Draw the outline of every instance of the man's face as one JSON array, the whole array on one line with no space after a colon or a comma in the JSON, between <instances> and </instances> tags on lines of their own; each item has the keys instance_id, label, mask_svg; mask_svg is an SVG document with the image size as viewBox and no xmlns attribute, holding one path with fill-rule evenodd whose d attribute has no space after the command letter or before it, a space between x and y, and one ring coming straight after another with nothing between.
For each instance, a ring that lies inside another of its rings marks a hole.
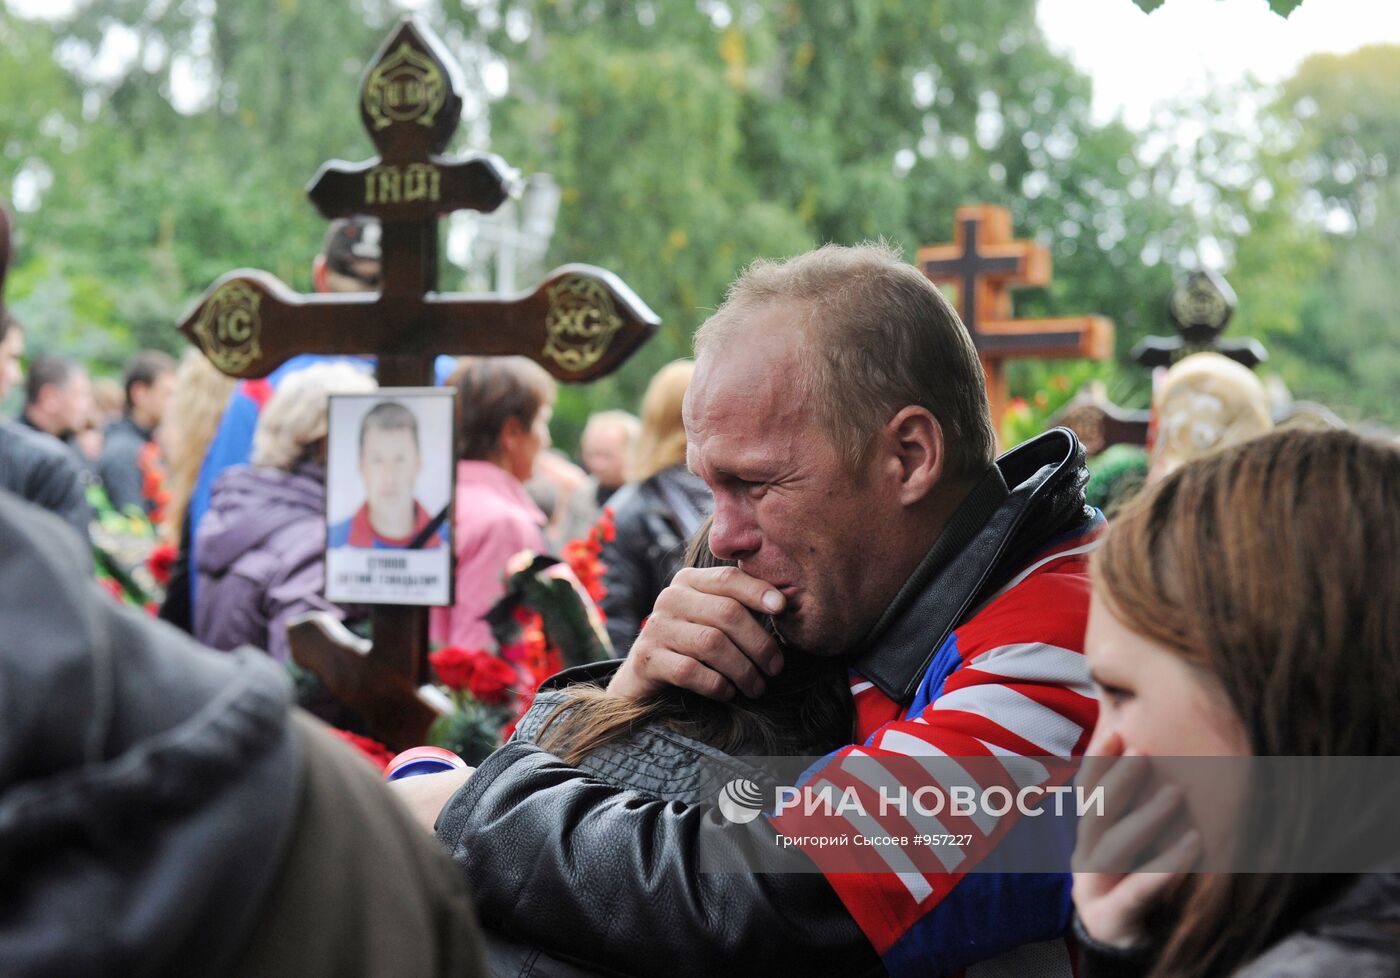
<instances>
[{"instance_id":1,"label":"man's face","mask_svg":"<svg viewBox=\"0 0 1400 978\"><path fill-rule=\"evenodd\" d=\"M21 363L24 347L24 330L17 326L12 326L0 343L0 399L6 397L11 389L15 389L24 379Z\"/></svg>"},{"instance_id":2,"label":"man's face","mask_svg":"<svg viewBox=\"0 0 1400 978\"><path fill-rule=\"evenodd\" d=\"M748 327L719 351L708 351L699 361L687 395L685 410L689 466L711 487L716 501L709 546L718 558L737 560L741 570L773 585L787 597L787 610L774 620L786 644L816 655L845 653L868 632L902 584L902 572L881 559L901 509L888 477L879 477L876 457L859 477L850 471L800 395L798 352L804 339L783 307L775 305L757 311Z\"/></svg>"},{"instance_id":3,"label":"man's face","mask_svg":"<svg viewBox=\"0 0 1400 978\"><path fill-rule=\"evenodd\" d=\"M94 410L90 379L86 373L80 370L73 373L66 384L60 388L61 396L59 408L59 415L67 431L72 432L80 431L87 427Z\"/></svg>"},{"instance_id":4,"label":"man's face","mask_svg":"<svg viewBox=\"0 0 1400 978\"><path fill-rule=\"evenodd\" d=\"M357 259L351 262L350 275L327 268L325 279L325 290L329 292L351 293L356 292L374 291L379 288L381 277L381 263L370 259Z\"/></svg>"},{"instance_id":5,"label":"man's face","mask_svg":"<svg viewBox=\"0 0 1400 978\"><path fill-rule=\"evenodd\" d=\"M133 384L131 394L133 411L140 414L150 426L159 424L165 415L166 409L175 387L175 375L169 371L158 375L148 384Z\"/></svg>"},{"instance_id":6,"label":"man's face","mask_svg":"<svg viewBox=\"0 0 1400 978\"><path fill-rule=\"evenodd\" d=\"M584 467L603 487L616 488L622 484L627 442L625 429L615 424L600 424L586 428L581 441L581 456Z\"/></svg>"},{"instance_id":7,"label":"man's face","mask_svg":"<svg viewBox=\"0 0 1400 978\"><path fill-rule=\"evenodd\" d=\"M394 514L411 514L414 504L414 490L421 468L420 454L412 432L406 428L371 428L364 433L360 454L360 469L371 514L390 516Z\"/></svg>"}]
</instances>

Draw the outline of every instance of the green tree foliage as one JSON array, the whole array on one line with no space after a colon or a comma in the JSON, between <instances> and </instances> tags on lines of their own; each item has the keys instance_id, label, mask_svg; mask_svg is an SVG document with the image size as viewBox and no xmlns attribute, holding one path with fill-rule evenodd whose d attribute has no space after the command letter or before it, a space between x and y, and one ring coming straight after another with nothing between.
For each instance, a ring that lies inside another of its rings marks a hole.
<instances>
[{"instance_id":1,"label":"green tree foliage","mask_svg":"<svg viewBox=\"0 0 1400 978\"><path fill-rule=\"evenodd\" d=\"M1377 418L1396 425L1400 418L1400 292L1395 271L1400 265L1400 100L1400 50L1394 46L1369 46L1347 55L1317 55L1305 60L1271 107L1272 117L1293 130L1294 140L1282 158L1299 187L1298 209L1320 242L1311 269L1296 269L1297 329L1271 337L1281 373L1298 394L1325 402L1352 419Z\"/></svg>"},{"instance_id":2,"label":"green tree foliage","mask_svg":"<svg viewBox=\"0 0 1400 978\"><path fill-rule=\"evenodd\" d=\"M588 411L613 404L635 408L653 370L688 351L691 331L722 299L724 287L752 257L792 254L818 243L884 237L906 249L950 239L957 205L991 201L1011 208L1017 234L1051 246L1056 274L1051 287L1017 294L1018 315L1107 314L1119 326L1118 364L1018 365L1012 391L1028 396L1100 378L1120 403L1145 403L1147 378L1125 355L1141 336L1166 331L1164 303L1177 273L1218 254L1242 299L1235 330L1261 336L1293 389L1360 413L1393 418L1397 367L1373 348L1395 345L1389 269L1396 266L1394 165L1400 150L1394 48L1309 60L1257 120L1239 121L1236 102L1266 98L1257 88L1179 107L1146 135L1091 119L1089 81L1045 44L1030 0L873 0L856 4L806 0L470 0L422 8L468 71L468 117L454 149L490 148L524 171L550 171L564 191L550 262L589 261L614 269L664 317L663 333L612 379L563 392L555 437L570 447ZM151 3L146 0L88 0L64 23L26 22L0 11L0 87L26 96L0 100L0 194L30 193L10 295L39 349L60 347L111 369L136 346L180 346L172 323L217 275L237 266L261 266L303 290L324 224L304 198L305 184L323 160L371 155L355 108L360 71L399 12L393 0L258 0ZM482 80L498 62L508 67L509 91L488 107ZM1163 134L1185 120L1199 137L1185 144Z\"/></svg>"}]
</instances>

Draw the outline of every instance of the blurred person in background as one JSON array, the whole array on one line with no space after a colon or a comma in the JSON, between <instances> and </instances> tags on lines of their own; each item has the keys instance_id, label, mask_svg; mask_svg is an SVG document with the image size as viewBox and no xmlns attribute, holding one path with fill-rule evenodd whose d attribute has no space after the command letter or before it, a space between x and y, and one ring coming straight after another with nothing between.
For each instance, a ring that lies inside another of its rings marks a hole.
<instances>
[{"instance_id":1,"label":"blurred person in background","mask_svg":"<svg viewBox=\"0 0 1400 978\"><path fill-rule=\"evenodd\" d=\"M44 355L33 359L25 383L25 404L19 421L34 430L50 435L72 446L76 434L89 426L93 409L90 379L86 371L74 361L65 357Z\"/></svg>"},{"instance_id":2,"label":"blurred person in background","mask_svg":"<svg viewBox=\"0 0 1400 978\"><path fill-rule=\"evenodd\" d=\"M12 390L21 390L24 379L22 360L25 342L25 331L23 325L9 310L0 308L0 402L4 401Z\"/></svg>"},{"instance_id":3,"label":"blurred person in background","mask_svg":"<svg viewBox=\"0 0 1400 978\"><path fill-rule=\"evenodd\" d=\"M682 403L694 369L694 362L685 358L666 365L653 377L643 397L640 430L624 473L629 483L610 498L616 529L615 539L606 544L599 558L605 566L604 585L606 589L601 605L616 656L625 657L658 597L682 565L686 542L694 535L714 507L710 489L686 467L686 436L682 418Z\"/></svg>"},{"instance_id":4,"label":"blurred person in background","mask_svg":"<svg viewBox=\"0 0 1400 978\"><path fill-rule=\"evenodd\" d=\"M624 483L627 457L640 431L640 423L634 415L622 410L607 410L589 416L580 440L580 457L589 475L588 482L569 498L565 514L559 522L557 547L561 547L570 540L584 538L597 521L605 504Z\"/></svg>"},{"instance_id":5,"label":"blurred person in background","mask_svg":"<svg viewBox=\"0 0 1400 978\"><path fill-rule=\"evenodd\" d=\"M92 513L84 492L84 475L74 453L54 439L15 421L0 418L0 487L59 516L87 542ZM23 330L17 320L0 306L0 400L15 385L24 380L18 357L23 349Z\"/></svg>"},{"instance_id":6,"label":"blurred person in background","mask_svg":"<svg viewBox=\"0 0 1400 978\"><path fill-rule=\"evenodd\" d=\"M204 644L226 651L245 644L264 649L281 662L290 657L286 625L293 616L311 610L328 611L343 620L344 611L324 599L325 489L329 395L373 391L376 383L364 370L345 362L316 364L287 378L263 409L254 438L252 464L228 469L216 483L209 512L196 531L195 567L199 577L194 635Z\"/></svg>"},{"instance_id":7,"label":"blurred person in background","mask_svg":"<svg viewBox=\"0 0 1400 978\"><path fill-rule=\"evenodd\" d=\"M198 350L192 347L186 351L177 369L169 405L157 435L166 464L168 497L160 531L162 538L177 549L159 616L187 632L193 632L193 619L189 581L190 527L188 509L204 456L226 408L237 380L223 374Z\"/></svg>"},{"instance_id":8,"label":"blurred person in background","mask_svg":"<svg viewBox=\"0 0 1400 978\"><path fill-rule=\"evenodd\" d=\"M95 416L99 419L101 428L105 429L109 425L119 420L124 415L126 399L122 384L111 377L101 376L92 378L92 395Z\"/></svg>"},{"instance_id":9,"label":"blurred person in background","mask_svg":"<svg viewBox=\"0 0 1400 978\"><path fill-rule=\"evenodd\" d=\"M546 517L545 539L552 553L560 553L570 537L564 536L564 524L572 504L589 482L587 473L559 449L550 446L537 455L533 476L523 483L527 492Z\"/></svg>"},{"instance_id":10,"label":"blurred person in background","mask_svg":"<svg viewBox=\"0 0 1400 978\"><path fill-rule=\"evenodd\" d=\"M119 511L132 506L151 517L158 508L158 502L148 497L145 491L145 474L142 468L142 455L155 440L156 430L163 420L175 386L176 363L169 355L159 351L145 351L131 358L125 368L123 379L122 414L105 428L98 472L111 502Z\"/></svg>"},{"instance_id":11,"label":"blurred person in background","mask_svg":"<svg viewBox=\"0 0 1400 978\"><path fill-rule=\"evenodd\" d=\"M525 357L465 357L449 381L457 390L455 433L457 463L454 518L455 576L455 605L431 610L431 636L433 643L488 649L494 645L490 629L483 617L504 593L502 575L509 560L523 550L545 554L544 515L522 486L533 474L537 456L551 444L549 426L556 394L555 382L542 367Z\"/></svg>"}]
</instances>

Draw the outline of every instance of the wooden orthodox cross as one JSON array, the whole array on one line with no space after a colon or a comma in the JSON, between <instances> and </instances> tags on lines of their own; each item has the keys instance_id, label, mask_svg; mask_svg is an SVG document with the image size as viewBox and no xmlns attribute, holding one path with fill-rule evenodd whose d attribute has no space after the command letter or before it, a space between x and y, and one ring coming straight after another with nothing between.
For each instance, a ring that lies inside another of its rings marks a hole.
<instances>
[{"instance_id":1,"label":"wooden orthodox cross","mask_svg":"<svg viewBox=\"0 0 1400 978\"><path fill-rule=\"evenodd\" d=\"M921 247L916 258L922 272L935 283L956 285L959 313L974 342L985 371L994 427L999 431L1008 396L1003 364L1012 359L1109 358L1113 349L1113 323L1101 316L1042 319L1012 319L1011 286L1044 286L1051 280L1051 260L1047 249L1032 242L1013 240L1010 211L992 204L961 207L955 213L954 244Z\"/></svg>"},{"instance_id":2,"label":"wooden orthodox cross","mask_svg":"<svg viewBox=\"0 0 1400 978\"><path fill-rule=\"evenodd\" d=\"M532 293L512 295L438 293L438 217L458 209L495 210L510 193L517 177L498 157L482 153L459 159L441 156L461 119L461 84L456 64L430 29L410 16L401 21L378 51L361 82L360 115L379 156L356 165L334 160L322 166L307 192L324 218L372 215L381 219L382 279L379 293L300 295L264 272L242 269L220 277L179 327L224 374L247 378L264 376L295 354L375 355L380 386L431 385L435 355L526 355L563 381L587 381L612 371L655 332L660 320L620 279L605 270L580 264L558 268ZM413 692L426 675L427 608L378 605L372 609L373 648L369 650L308 624L293 628L293 656L319 674L333 695L357 710L392 748L420 742L433 714Z\"/></svg>"}]
</instances>

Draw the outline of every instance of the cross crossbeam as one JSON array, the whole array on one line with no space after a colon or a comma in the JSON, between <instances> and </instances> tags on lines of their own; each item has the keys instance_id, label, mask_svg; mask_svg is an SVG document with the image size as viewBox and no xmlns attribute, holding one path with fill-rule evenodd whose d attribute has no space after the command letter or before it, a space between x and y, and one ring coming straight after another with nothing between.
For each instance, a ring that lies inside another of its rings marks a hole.
<instances>
[{"instance_id":1,"label":"cross crossbeam","mask_svg":"<svg viewBox=\"0 0 1400 978\"><path fill-rule=\"evenodd\" d=\"M957 208L953 244L920 247L916 260L921 271L935 284L951 284L957 288L957 308L983 363L994 424L998 428L1008 400L1004 366L1010 359L1109 358L1113 349L1113 325L1108 319L1095 315L1058 318L1014 319L1010 288L1045 286L1051 281L1051 259L1048 249L1034 242L1013 240L1010 211L990 204Z\"/></svg>"}]
</instances>

